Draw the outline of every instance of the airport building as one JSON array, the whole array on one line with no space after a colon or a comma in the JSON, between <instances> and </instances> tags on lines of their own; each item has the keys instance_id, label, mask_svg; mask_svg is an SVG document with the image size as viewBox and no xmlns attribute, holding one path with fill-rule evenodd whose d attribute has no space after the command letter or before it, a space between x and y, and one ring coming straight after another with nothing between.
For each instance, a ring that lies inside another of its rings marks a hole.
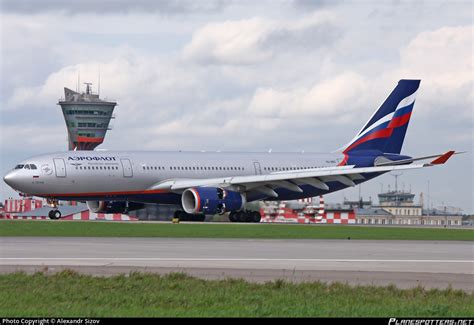
<instances>
[{"instance_id":1,"label":"airport building","mask_svg":"<svg viewBox=\"0 0 474 325\"><path fill-rule=\"evenodd\" d=\"M93 150L104 141L105 136L110 127L110 120L114 117L113 112L117 102L104 100L99 98L99 94L92 93L91 83L86 83L86 93L80 93L64 87L65 98L59 100L58 104L61 107L66 124L68 134L69 150Z\"/></svg>"},{"instance_id":2,"label":"airport building","mask_svg":"<svg viewBox=\"0 0 474 325\"><path fill-rule=\"evenodd\" d=\"M362 200L354 201L345 200L342 204L325 204L322 197L318 200L317 198L306 200L273 202L262 202L261 208L262 222L289 223L340 224L383 225L448 226L461 226L463 221L462 211L457 208L450 207L434 209L423 209L423 197L421 193L419 204L415 203L415 193L396 190L378 194L379 204L375 206L370 199L366 201ZM311 203L319 201L319 205Z\"/></svg>"},{"instance_id":3,"label":"airport building","mask_svg":"<svg viewBox=\"0 0 474 325\"><path fill-rule=\"evenodd\" d=\"M418 204L414 202L415 194L403 191L396 190L378 194L379 201L379 205L360 206L356 208L356 223L370 225L422 225L445 226L462 226L462 216L458 211L454 213L446 210L432 209L423 209L423 197L421 193L420 200Z\"/></svg>"}]
</instances>

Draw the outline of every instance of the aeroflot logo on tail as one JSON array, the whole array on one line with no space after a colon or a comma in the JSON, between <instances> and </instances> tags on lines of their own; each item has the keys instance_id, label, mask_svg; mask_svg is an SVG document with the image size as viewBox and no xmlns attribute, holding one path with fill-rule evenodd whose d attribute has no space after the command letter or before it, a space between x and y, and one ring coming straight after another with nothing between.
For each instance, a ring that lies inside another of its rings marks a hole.
<instances>
[{"instance_id":1,"label":"aeroflot logo on tail","mask_svg":"<svg viewBox=\"0 0 474 325\"><path fill-rule=\"evenodd\" d=\"M116 161L116 158L114 157L100 157L82 156L75 156L73 157L68 157L68 161L85 161L83 160L90 161Z\"/></svg>"}]
</instances>

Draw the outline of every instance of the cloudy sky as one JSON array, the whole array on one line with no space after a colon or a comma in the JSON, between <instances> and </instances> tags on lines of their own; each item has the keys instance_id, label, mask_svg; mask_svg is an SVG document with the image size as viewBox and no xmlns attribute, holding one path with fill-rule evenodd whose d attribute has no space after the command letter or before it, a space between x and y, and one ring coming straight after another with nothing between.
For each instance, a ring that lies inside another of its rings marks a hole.
<instances>
[{"instance_id":1,"label":"cloudy sky","mask_svg":"<svg viewBox=\"0 0 474 325\"><path fill-rule=\"evenodd\" d=\"M291 0L263 1L151 1L146 0L68 1L0 0L1 55L0 118L1 174L5 174L16 162L37 154L67 149L66 127L57 102L63 95L63 87L76 88L77 76L96 85L99 68L101 75L101 96L119 101L113 126L101 148L109 149L165 150L286 151L332 151L349 141L401 78L420 78L422 82L402 152L412 155L435 154L451 149L470 152L455 157L444 167L406 172L400 177L399 186L417 193L426 192L430 183L430 201L434 206L442 204L461 207L467 212L473 212L473 136L473 1L321 1ZM393 176L385 175L362 186L362 195L375 197L380 189L394 183ZM345 197L356 199L360 190L356 188L328 195L327 200L336 202ZM13 192L2 182L0 197L12 196Z\"/></svg>"}]
</instances>

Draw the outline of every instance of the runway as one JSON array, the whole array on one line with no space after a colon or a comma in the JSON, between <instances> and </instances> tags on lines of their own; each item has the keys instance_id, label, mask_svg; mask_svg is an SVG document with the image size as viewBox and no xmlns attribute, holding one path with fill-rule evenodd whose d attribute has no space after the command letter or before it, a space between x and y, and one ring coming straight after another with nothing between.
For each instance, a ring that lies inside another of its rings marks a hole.
<instances>
[{"instance_id":1,"label":"runway","mask_svg":"<svg viewBox=\"0 0 474 325\"><path fill-rule=\"evenodd\" d=\"M430 288L445 288L450 285L454 288L474 292L474 245L470 242L424 241L331 240L266 240L244 239L193 239L159 238L12 237L11 237L1 237L0 272L5 273L17 270L55 272L67 268L95 275L107 275L137 271L164 273L182 271L195 276L210 279L230 277L247 279L251 281L266 281L278 279L293 281L338 281L353 284L370 284L383 285L394 284L402 288L413 287L419 285Z\"/></svg>"}]
</instances>

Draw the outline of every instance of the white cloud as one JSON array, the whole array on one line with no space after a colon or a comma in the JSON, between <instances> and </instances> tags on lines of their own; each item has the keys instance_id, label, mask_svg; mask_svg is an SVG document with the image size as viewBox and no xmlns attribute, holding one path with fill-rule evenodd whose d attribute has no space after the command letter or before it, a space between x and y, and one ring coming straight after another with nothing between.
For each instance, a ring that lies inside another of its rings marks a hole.
<instances>
[{"instance_id":1,"label":"white cloud","mask_svg":"<svg viewBox=\"0 0 474 325\"><path fill-rule=\"evenodd\" d=\"M330 24L333 20L333 16L327 12L320 12L295 20L275 20L258 17L242 20L209 23L195 32L190 43L183 49L183 58L201 63L232 64L253 64L269 60L280 49L284 47L286 51L291 51L295 46L295 40L303 47L308 42L312 42L333 36Z\"/></svg>"},{"instance_id":2,"label":"white cloud","mask_svg":"<svg viewBox=\"0 0 474 325\"><path fill-rule=\"evenodd\" d=\"M401 49L400 69L396 72L400 75L422 79L422 89L423 97L419 98L427 105L422 105L421 114L432 114L433 110L442 110L446 114L451 109L455 109L457 118L472 118L473 111L472 109L474 93L474 59L472 50L474 43L473 25L454 27L445 27L431 31L421 32L405 47Z\"/></svg>"},{"instance_id":3,"label":"white cloud","mask_svg":"<svg viewBox=\"0 0 474 325\"><path fill-rule=\"evenodd\" d=\"M66 127L62 125L47 126L47 127L30 122L28 123L24 123L21 128L16 125L6 126L2 126L0 129L0 133L2 136L2 154L9 152L15 152L23 150L28 147L28 156L32 152L36 152L38 153L51 151L52 144L60 143L63 147L67 147L67 142ZM59 133L63 137L58 137Z\"/></svg>"},{"instance_id":4,"label":"white cloud","mask_svg":"<svg viewBox=\"0 0 474 325\"><path fill-rule=\"evenodd\" d=\"M293 116L324 118L328 119L339 116L343 118L344 114L349 113L354 114L361 105L362 99L366 97L368 86L368 82L361 76L353 72L344 72L330 79L320 81L308 88L300 87L289 90L278 90L271 88L257 89L249 107L249 111L256 116L277 116L287 118L295 117Z\"/></svg>"},{"instance_id":5,"label":"white cloud","mask_svg":"<svg viewBox=\"0 0 474 325\"><path fill-rule=\"evenodd\" d=\"M260 62L264 60L269 59L272 53L264 49L260 48L259 43L263 42L266 35L273 29L273 23L265 19L257 18L236 22L231 21L209 24L194 33L191 43L184 48L184 57L190 59L206 63L221 62L231 64L244 64Z\"/></svg>"},{"instance_id":6,"label":"white cloud","mask_svg":"<svg viewBox=\"0 0 474 325\"><path fill-rule=\"evenodd\" d=\"M401 63L402 70L413 75L420 75L430 82L434 80L437 85L452 88L457 88L474 79L473 74L474 54L472 50L474 39L474 25L451 27L444 27L436 30L424 32L417 35L406 47L401 50Z\"/></svg>"}]
</instances>

